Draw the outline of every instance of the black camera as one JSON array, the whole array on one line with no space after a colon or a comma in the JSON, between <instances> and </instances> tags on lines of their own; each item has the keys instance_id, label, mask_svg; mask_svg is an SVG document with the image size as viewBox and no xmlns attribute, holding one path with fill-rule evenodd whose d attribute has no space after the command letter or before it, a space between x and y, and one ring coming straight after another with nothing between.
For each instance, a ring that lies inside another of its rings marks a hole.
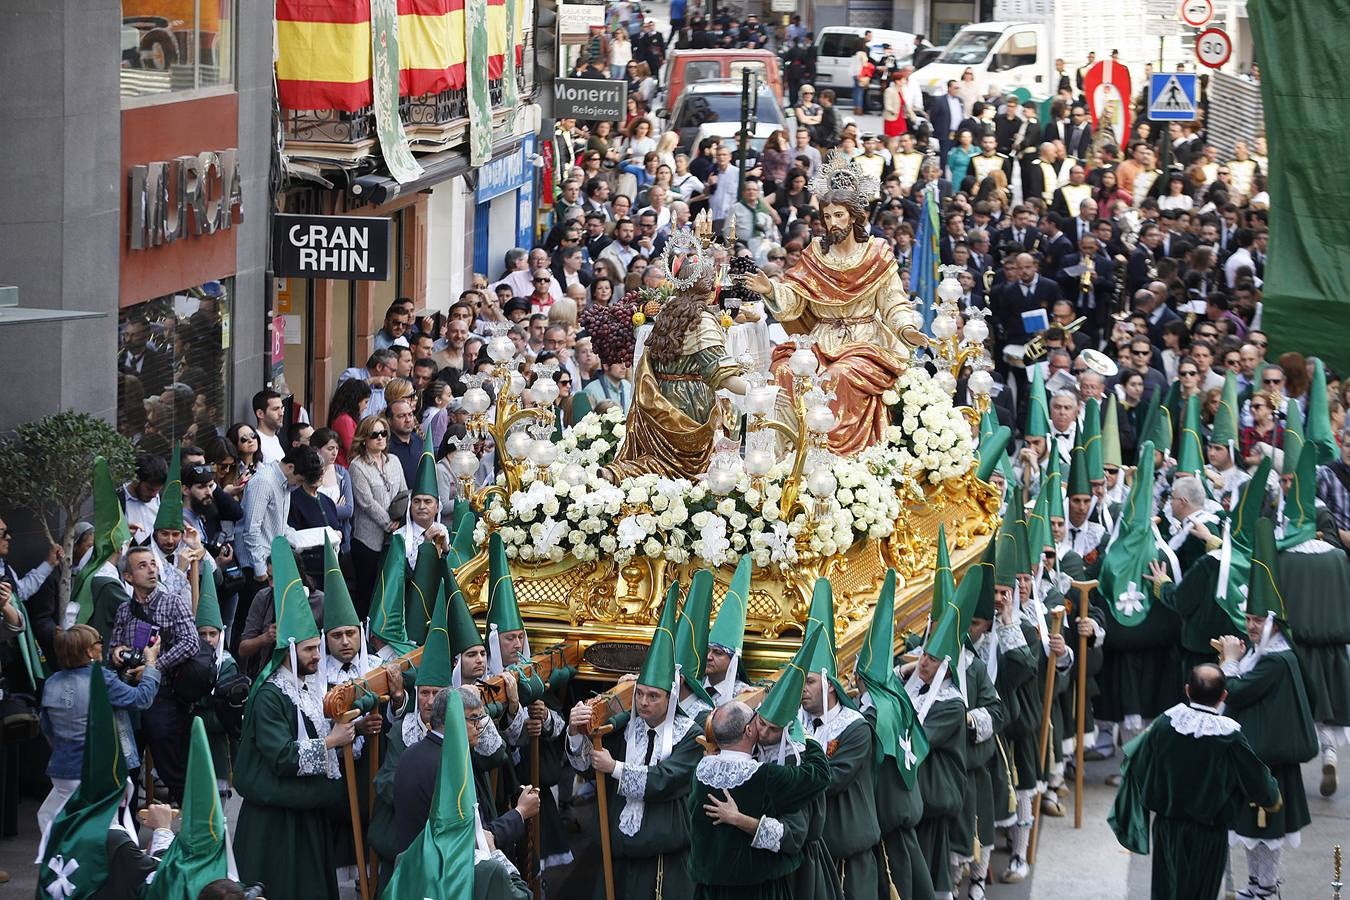
<instances>
[{"instance_id":1,"label":"black camera","mask_svg":"<svg viewBox=\"0 0 1350 900\"><path fill-rule=\"evenodd\" d=\"M264 900L265 885L261 883L255 883L244 888L244 896L245 900Z\"/></svg>"},{"instance_id":2,"label":"black camera","mask_svg":"<svg viewBox=\"0 0 1350 900\"><path fill-rule=\"evenodd\" d=\"M120 654L113 659L113 668L119 672L123 672L129 669L134 669L145 665L145 659L143 651L129 648L123 650Z\"/></svg>"}]
</instances>

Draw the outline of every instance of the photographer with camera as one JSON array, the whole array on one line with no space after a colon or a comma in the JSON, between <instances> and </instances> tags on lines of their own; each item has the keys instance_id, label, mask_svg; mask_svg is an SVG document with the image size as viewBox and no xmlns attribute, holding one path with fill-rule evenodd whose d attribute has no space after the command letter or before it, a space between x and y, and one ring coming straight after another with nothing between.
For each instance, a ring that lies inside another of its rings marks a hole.
<instances>
[{"instance_id":1,"label":"photographer with camera","mask_svg":"<svg viewBox=\"0 0 1350 900\"><path fill-rule=\"evenodd\" d=\"M184 499L183 524L195 529L200 538L201 546L215 563L215 577L221 610L224 620L232 623L238 601L239 591L246 578L236 558L232 533L233 525L243 519L243 508L216 481L214 468L206 463L205 456L199 448L185 447L182 455L183 465L182 478ZM231 533L227 533L225 523L231 524Z\"/></svg>"},{"instance_id":2,"label":"photographer with camera","mask_svg":"<svg viewBox=\"0 0 1350 900\"><path fill-rule=\"evenodd\" d=\"M47 679L42 699L40 726L51 747L51 755L46 771L53 787L37 813L40 831L45 832L67 800L79 787L82 771L92 663L104 657L103 640L96 629L86 624L77 624L66 630L57 630L54 640L57 664L62 668ZM128 646L116 646L109 655L109 665L100 670L112 705L123 754L131 771L140 765L130 719L130 710L148 710L158 693L161 675L158 666L160 643L154 639L142 650L133 650Z\"/></svg>"},{"instance_id":3,"label":"photographer with camera","mask_svg":"<svg viewBox=\"0 0 1350 900\"><path fill-rule=\"evenodd\" d=\"M159 565L152 550L145 547L131 547L123 556L123 578L131 591L131 599L118 609L112 632L112 645L143 652L158 635L162 643L158 668L167 676L152 705L142 714L142 726L155 768L175 802L181 802L187 763L191 709L170 687L176 669L194 658L201 648L191 604L191 596L184 589L172 590L161 582Z\"/></svg>"}]
</instances>

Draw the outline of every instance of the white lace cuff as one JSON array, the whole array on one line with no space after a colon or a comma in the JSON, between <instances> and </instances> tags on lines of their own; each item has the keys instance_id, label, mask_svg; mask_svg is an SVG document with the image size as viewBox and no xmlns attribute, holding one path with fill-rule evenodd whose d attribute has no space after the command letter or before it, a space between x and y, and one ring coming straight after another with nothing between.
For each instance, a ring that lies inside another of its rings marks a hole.
<instances>
[{"instance_id":1,"label":"white lace cuff","mask_svg":"<svg viewBox=\"0 0 1350 900\"><path fill-rule=\"evenodd\" d=\"M507 873L514 876L519 874L517 869L513 862L500 850L494 850L491 855L490 858L500 863Z\"/></svg>"},{"instance_id":2,"label":"white lace cuff","mask_svg":"<svg viewBox=\"0 0 1350 900\"><path fill-rule=\"evenodd\" d=\"M781 821L769 816L762 816L760 820L750 845L752 849L765 850L776 853L780 851L781 842L784 834L784 827Z\"/></svg>"},{"instance_id":3,"label":"white lace cuff","mask_svg":"<svg viewBox=\"0 0 1350 900\"><path fill-rule=\"evenodd\" d=\"M968 721L975 733L975 743L981 743L986 741L993 735L993 727L991 715L986 708L973 708L968 711L967 715Z\"/></svg>"},{"instance_id":4,"label":"white lace cuff","mask_svg":"<svg viewBox=\"0 0 1350 900\"><path fill-rule=\"evenodd\" d=\"M327 750L324 745L324 740L319 738L298 740L298 773L303 776L327 774Z\"/></svg>"},{"instance_id":5,"label":"white lace cuff","mask_svg":"<svg viewBox=\"0 0 1350 900\"><path fill-rule=\"evenodd\" d=\"M568 735L566 743L566 756L569 764L575 770L583 773L591 769L591 743L582 735Z\"/></svg>"},{"instance_id":6,"label":"white lace cuff","mask_svg":"<svg viewBox=\"0 0 1350 900\"><path fill-rule=\"evenodd\" d=\"M618 783L618 791L620 795L631 798L638 799L644 798L648 773L648 767L644 765L631 763L617 763L614 775Z\"/></svg>"},{"instance_id":7,"label":"white lace cuff","mask_svg":"<svg viewBox=\"0 0 1350 900\"><path fill-rule=\"evenodd\" d=\"M503 741L493 722L489 719L482 730L473 750L482 756L491 756L503 745Z\"/></svg>"},{"instance_id":8,"label":"white lace cuff","mask_svg":"<svg viewBox=\"0 0 1350 900\"><path fill-rule=\"evenodd\" d=\"M150 843L147 851L148 855L160 858L174 841L174 833L171 829L165 828L156 828L152 833Z\"/></svg>"},{"instance_id":9,"label":"white lace cuff","mask_svg":"<svg viewBox=\"0 0 1350 900\"><path fill-rule=\"evenodd\" d=\"M557 712L550 709L544 722L543 735L549 738L556 738L564 732L566 724L561 715Z\"/></svg>"},{"instance_id":10,"label":"white lace cuff","mask_svg":"<svg viewBox=\"0 0 1350 900\"><path fill-rule=\"evenodd\" d=\"M523 706L519 706L513 719L507 726L503 735L512 746L521 746L529 741L525 734L524 729L525 724L528 719L528 710Z\"/></svg>"},{"instance_id":11,"label":"white lace cuff","mask_svg":"<svg viewBox=\"0 0 1350 900\"><path fill-rule=\"evenodd\" d=\"M1000 652L1006 652L1027 646L1025 635L1022 630L1019 623L1015 622L1009 624L998 624L997 630L998 645Z\"/></svg>"},{"instance_id":12,"label":"white lace cuff","mask_svg":"<svg viewBox=\"0 0 1350 900\"><path fill-rule=\"evenodd\" d=\"M1075 658L1074 648L1066 646L1066 651L1064 655L1056 658L1056 668L1060 670L1066 670L1073 666Z\"/></svg>"},{"instance_id":13,"label":"white lace cuff","mask_svg":"<svg viewBox=\"0 0 1350 900\"><path fill-rule=\"evenodd\" d=\"M1240 677L1240 660L1234 659L1227 659L1222 662L1220 667L1226 677Z\"/></svg>"},{"instance_id":14,"label":"white lace cuff","mask_svg":"<svg viewBox=\"0 0 1350 900\"><path fill-rule=\"evenodd\" d=\"M1100 647L1104 641L1105 633L1103 625L1095 620L1089 620L1092 624L1094 633L1090 642L1092 647Z\"/></svg>"}]
</instances>

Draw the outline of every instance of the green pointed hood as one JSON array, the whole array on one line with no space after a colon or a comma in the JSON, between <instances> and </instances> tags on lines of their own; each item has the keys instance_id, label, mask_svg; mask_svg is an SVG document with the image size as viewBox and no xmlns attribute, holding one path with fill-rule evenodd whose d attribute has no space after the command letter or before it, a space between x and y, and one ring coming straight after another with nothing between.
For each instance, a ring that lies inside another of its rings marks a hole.
<instances>
[{"instance_id":1,"label":"green pointed hood","mask_svg":"<svg viewBox=\"0 0 1350 900\"><path fill-rule=\"evenodd\" d=\"M1018 519L1023 513L1020 491L1014 491L1010 497L1008 506L995 538L996 543L994 561L994 586L1013 587L1016 583L1016 576L1022 569L1023 555L1018 536Z\"/></svg>"},{"instance_id":2,"label":"green pointed hood","mask_svg":"<svg viewBox=\"0 0 1350 900\"><path fill-rule=\"evenodd\" d=\"M1085 449L1081 445L1074 447L1071 453L1071 458L1066 489L1068 496L1083 495L1090 495L1092 491L1089 476ZM1056 455L1052 448L1051 455Z\"/></svg>"},{"instance_id":3,"label":"green pointed hood","mask_svg":"<svg viewBox=\"0 0 1350 900\"><path fill-rule=\"evenodd\" d=\"M370 627L371 633L389 645L400 655L411 651L415 646L407 637L405 622L405 584L406 552L403 536L395 532L386 548L381 567L372 595Z\"/></svg>"},{"instance_id":4,"label":"green pointed hood","mask_svg":"<svg viewBox=\"0 0 1350 900\"><path fill-rule=\"evenodd\" d=\"M435 498L439 501L439 490L436 469L435 457L431 450L424 450L419 460L414 480L410 488L410 496L429 496Z\"/></svg>"},{"instance_id":5,"label":"green pointed hood","mask_svg":"<svg viewBox=\"0 0 1350 900\"><path fill-rule=\"evenodd\" d=\"M488 606L485 623L489 629L495 625L499 633L524 629L524 624L519 612L512 578L504 546L499 532L493 532L489 540L489 593Z\"/></svg>"},{"instance_id":6,"label":"green pointed hood","mask_svg":"<svg viewBox=\"0 0 1350 900\"><path fill-rule=\"evenodd\" d=\"M1155 391L1149 403L1140 434L1140 442L1147 441L1165 456L1170 454L1174 438L1171 412L1167 403L1162 400Z\"/></svg>"},{"instance_id":7,"label":"green pointed hood","mask_svg":"<svg viewBox=\"0 0 1350 900\"><path fill-rule=\"evenodd\" d=\"M1286 609L1280 588L1277 565L1278 555L1273 523L1268 519L1260 519L1254 532L1256 537L1248 583L1246 614L1263 618L1272 612L1279 621L1287 622Z\"/></svg>"},{"instance_id":8,"label":"green pointed hood","mask_svg":"<svg viewBox=\"0 0 1350 900\"><path fill-rule=\"evenodd\" d=\"M818 652L821 638L821 629L808 627L807 633L800 647L762 701L757 711L760 718L777 727L788 728L796 718L801 706L802 693L811 660Z\"/></svg>"},{"instance_id":9,"label":"green pointed hood","mask_svg":"<svg viewBox=\"0 0 1350 900\"><path fill-rule=\"evenodd\" d=\"M447 628L452 656L456 656L473 647L479 646L486 647L485 642L467 606L467 600L453 572L448 570L445 574L443 590L445 594L447 607Z\"/></svg>"},{"instance_id":10,"label":"green pointed hood","mask_svg":"<svg viewBox=\"0 0 1350 900\"><path fill-rule=\"evenodd\" d=\"M476 518L469 504L464 501L456 501L453 515L454 529L448 551L444 561L447 568L458 569L476 556L477 548L474 538Z\"/></svg>"},{"instance_id":11,"label":"green pointed hood","mask_svg":"<svg viewBox=\"0 0 1350 900\"><path fill-rule=\"evenodd\" d=\"M810 658L808 671L819 672L824 671L833 685L836 698L843 706L857 710L856 701L850 697L838 676L837 647L835 640L835 618L832 587L828 578L819 578L815 581L806 626L808 634L813 628L822 631L821 638Z\"/></svg>"},{"instance_id":12,"label":"green pointed hood","mask_svg":"<svg viewBox=\"0 0 1350 900\"><path fill-rule=\"evenodd\" d=\"M694 573L682 607L678 614L676 634L676 660L686 677L700 682L705 673L714 577L709 570L703 569Z\"/></svg>"},{"instance_id":13,"label":"green pointed hood","mask_svg":"<svg viewBox=\"0 0 1350 900\"><path fill-rule=\"evenodd\" d=\"M1116 397L1113 393L1107 400L1106 410L1101 432L1102 454L1102 465L1120 467L1124 465L1119 431L1118 408Z\"/></svg>"},{"instance_id":14,"label":"green pointed hood","mask_svg":"<svg viewBox=\"0 0 1350 900\"><path fill-rule=\"evenodd\" d=\"M1102 435L1101 412L1098 400L1091 397L1085 404L1084 423L1080 436L1080 440L1085 452L1087 475L1089 481L1101 481L1105 479Z\"/></svg>"},{"instance_id":15,"label":"green pointed hood","mask_svg":"<svg viewBox=\"0 0 1350 900\"><path fill-rule=\"evenodd\" d=\"M1165 455L1174 456L1183 419L1184 406L1181 395L1180 380L1172 382L1167 393L1162 402L1162 410L1167 416L1167 425L1171 439L1165 450Z\"/></svg>"},{"instance_id":16,"label":"green pointed hood","mask_svg":"<svg viewBox=\"0 0 1350 900\"><path fill-rule=\"evenodd\" d=\"M218 597L213 568L206 566L200 566L199 591L197 610L195 619L197 627L211 627L224 631L224 625Z\"/></svg>"},{"instance_id":17,"label":"green pointed hood","mask_svg":"<svg viewBox=\"0 0 1350 900\"><path fill-rule=\"evenodd\" d=\"M961 618L960 611L953 602L945 607L932 629L924 645L924 652L933 657L948 662L948 672L954 683L959 683L959 672L958 663L961 649L962 639L959 629Z\"/></svg>"},{"instance_id":18,"label":"green pointed hood","mask_svg":"<svg viewBox=\"0 0 1350 900\"><path fill-rule=\"evenodd\" d=\"M228 877L229 864L225 822L209 740L202 717L194 717L192 721L187 774L181 810L181 826L175 839L161 858L155 872L155 878L145 890L145 900L194 900L205 886L216 880Z\"/></svg>"},{"instance_id":19,"label":"green pointed hood","mask_svg":"<svg viewBox=\"0 0 1350 900\"><path fill-rule=\"evenodd\" d=\"M476 798L463 705L457 690L447 692L446 717L437 779L428 819L423 829L397 861L391 880L381 895L382 900L403 900L407 898L435 898L439 900L470 900L474 895L474 878L462 876L473 873L477 829ZM450 872L460 877L447 877Z\"/></svg>"},{"instance_id":20,"label":"green pointed hood","mask_svg":"<svg viewBox=\"0 0 1350 900\"><path fill-rule=\"evenodd\" d=\"M1241 547L1248 552L1255 546L1256 526L1260 519L1267 492L1267 487L1274 462L1270 456L1264 456L1251 478L1241 489L1238 502L1232 512L1231 536L1234 544Z\"/></svg>"},{"instance_id":21,"label":"green pointed hood","mask_svg":"<svg viewBox=\"0 0 1350 900\"><path fill-rule=\"evenodd\" d=\"M1051 451L1040 489L1040 494L1047 496L1045 514L1050 518L1065 518L1064 493L1064 485L1060 467L1059 454Z\"/></svg>"},{"instance_id":22,"label":"green pointed hood","mask_svg":"<svg viewBox=\"0 0 1350 900\"><path fill-rule=\"evenodd\" d=\"M74 579L71 596L78 605L77 622L88 623L93 613L92 583L95 573L130 540L130 529L109 472L106 460L103 456L97 456L94 461L92 488L94 507L94 544L91 558Z\"/></svg>"},{"instance_id":23,"label":"green pointed hood","mask_svg":"<svg viewBox=\"0 0 1350 900\"><path fill-rule=\"evenodd\" d=\"M675 646L675 634L680 588L678 581L673 581L666 593L658 622L653 632L647 653L638 676L637 684L671 693L675 680L676 657Z\"/></svg>"},{"instance_id":24,"label":"green pointed hood","mask_svg":"<svg viewBox=\"0 0 1350 900\"><path fill-rule=\"evenodd\" d=\"M739 561L727 592L724 597L708 636L708 642L724 647L738 654L742 652L751 583L752 560L747 553Z\"/></svg>"},{"instance_id":25,"label":"green pointed hood","mask_svg":"<svg viewBox=\"0 0 1350 900\"><path fill-rule=\"evenodd\" d=\"M291 642L296 645L321 636L294 554L285 537L280 535L273 540L270 550L270 559L276 632L276 642L271 658L265 663L259 676L253 681L249 694L250 704L258 690L289 657Z\"/></svg>"},{"instance_id":26,"label":"green pointed hood","mask_svg":"<svg viewBox=\"0 0 1350 900\"><path fill-rule=\"evenodd\" d=\"M40 856L37 897L89 897L102 887L108 876L109 859L107 853L108 832L125 794L128 778L127 765L121 749L121 741L102 673L102 665L96 662L91 666L81 782L53 821ZM56 886L62 878L73 887L73 892L64 892Z\"/></svg>"},{"instance_id":27,"label":"green pointed hood","mask_svg":"<svg viewBox=\"0 0 1350 900\"><path fill-rule=\"evenodd\" d=\"M980 415L979 426L978 443L981 443L998 429L999 425L998 419L991 408Z\"/></svg>"},{"instance_id":28,"label":"green pointed hood","mask_svg":"<svg viewBox=\"0 0 1350 900\"><path fill-rule=\"evenodd\" d=\"M181 444L175 443L169 465L165 484L160 496L160 503L153 526L155 530L168 529L182 531L184 527L183 522L183 495L181 475Z\"/></svg>"},{"instance_id":29,"label":"green pointed hood","mask_svg":"<svg viewBox=\"0 0 1350 900\"><path fill-rule=\"evenodd\" d=\"M1042 374L1042 368L1038 365L1033 367L1033 373L1028 396L1027 416L1024 431L1024 437L1036 436L1047 437L1050 432L1050 421L1048 411L1048 402Z\"/></svg>"},{"instance_id":30,"label":"green pointed hood","mask_svg":"<svg viewBox=\"0 0 1350 900\"><path fill-rule=\"evenodd\" d=\"M968 568L958 587L956 602L961 615L958 627L962 638L968 634L973 619L978 618L989 621L993 620L995 614L994 603L994 585L995 555L998 541L993 539L988 542L980 560L975 564Z\"/></svg>"},{"instance_id":31,"label":"green pointed hood","mask_svg":"<svg viewBox=\"0 0 1350 900\"><path fill-rule=\"evenodd\" d=\"M1031 572L1035 573L1044 556L1044 549L1054 549L1055 543L1048 515L1049 499L1044 487L1038 496L1028 517L1027 537L1028 551Z\"/></svg>"},{"instance_id":32,"label":"green pointed hood","mask_svg":"<svg viewBox=\"0 0 1350 900\"><path fill-rule=\"evenodd\" d=\"M955 592L955 581L945 534L945 525L939 524L934 572L933 593L930 609L930 624L936 621L942 610L951 600Z\"/></svg>"},{"instance_id":33,"label":"green pointed hood","mask_svg":"<svg viewBox=\"0 0 1350 900\"><path fill-rule=\"evenodd\" d=\"M982 435L978 451L979 463L976 476L983 481L987 481L995 470L1006 457L1006 449L1012 438L1011 430L1006 426L1000 426L996 430L986 437Z\"/></svg>"},{"instance_id":34,"label":"green pointed hood","mask_svg":"<svg viewBox=\"0 0 1350 900\"><path fill-rule=\"evenodd\" d=\"M1315 539L1317 534L1316 517L1316 460L1311 448L1305 448L1306 452L1301 453L1293 477L1293 482L1285 497L1284 512L1286 519L1284 536L1278 540L1279 549L1285 550Z\"/></svg>"},{"instance_id":35,"label":"green pointed hood","mask_svg":"<svg viewBox=\"0 0 1350 900\"><path fill-rule=\"evenodd\" d=\"M438 582L434 608L427 632L422 657L417 669L417 685L441 688L452 686L453 654L448 627L448 610L444 582Z\"/></svg>"},{"instance_id":36,"label":"green pointed hood","mask_svg":"<svg viewBox=\"0 0 1350 900\"><path fill-rule=\"evenodd\" d=\"M918 766L927 755L929 745L909 697L894 670L894 598L897 576L894 569L888 569L882 589L874 608L866 639L859 653L856 672L876 711L874 723L877 743L883 756L890 758L897 767L907 788L913 788Z\"/></svg>"},{"instance_id":37,"label":"green pointed hood","mask_svg":"<svg viewBox=\"0 0 1350 900\"><path fill-rule=\"evenodd\" d=\"M344 627L360 627L361 623L356 612L340 567L337 552L326 534L325 541L323 624L325 632Z\"/></svg>"},{"instance_id":38,"label":"green pointed hood","mask_svg":"<svg viewBox=\"0 0 1350 900\"><path fill-rule=\"evenodd\" d=\"M1240 462L1237 457L1237 447L1239 439L1239 403L1236 377L1230 369L1225 374L1225 381L1218 407L1215 412L1210 435L1210 443L1229 447L1235 464Z\"/></svg>"},{"instance_id":39,"label":"green pointed hood","mask_svg":"<svg viewBox=\"0 0 1350 900\"><path fill-rule=\"evenodd\" d=\"M1185 405L1182 430L1180 438L1176 469L1176 473L1189 473L1203 478L1204 456L1200 419L1200 395L1191 395L1187 400Z\"/></svg>"},{"instance_id":40,"label":"green pointed hood","mask_svg":"<svg viewBox=\"0 0 1350 900\"><path fill-rule=\"evenodd\" d=\"M1145 441L1140 447L1138 468L1122 510L1117 535L1106 550L1099 577L1099 592L1105 599L1108 610L1120 624L1130 626L1139 624L1147 615L1150 604L1150 585L1143 579L1157 553L1152 517L1153 509L1154 461L1152 442Z\"/></svg>"},{"instance_id":41,"label":"green pointed hood","mask_svg":"<svg viewBox=\"0 0 1350 900\"><path fill-rule=\"evenodd\" d=\"M419 645L425 640L437 593L443 582L444 568L433 541L424 540L418 548L417 560L411 577L406 583L405 610L405 626L409 639Z\"/></svg>"},{"instance_id":42,"label":"green pointed hood","mask_svg":"<svg viewBox=\"0 0 1350 900\"><path fill-rule=\"evenodd\" d=\"M1332 429L1329 413L1325 368L1321 359L1313 358L1314 371L1308 395L1308 412L1306 434L1307 443L1316 448L1317 464L1324 465L1340 460L1340 449Z\"/></svg>"},{"instance_id":43,"label":"green pointed hood","mask_svg":"<svg viewBox=\"0 0 1350 900\"><path fill-rule=\"evenodd\" d=\"M1290 402L1282 440L1283 458L1281 474L1289 474L1297 471L1301 457L1307 443L1302 415L1297 403Z\"/></svg>"}]
</instances>

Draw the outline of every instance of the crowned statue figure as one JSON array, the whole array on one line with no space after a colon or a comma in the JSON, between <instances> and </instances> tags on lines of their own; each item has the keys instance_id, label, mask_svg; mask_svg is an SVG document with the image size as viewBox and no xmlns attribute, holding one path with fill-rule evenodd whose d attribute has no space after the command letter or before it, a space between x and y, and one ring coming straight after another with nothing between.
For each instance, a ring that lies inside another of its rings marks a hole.
<instances>
[{"instance_id":1,"label":"crowned statue figure","mask_svg":"<svg viewBox=\"0 0 1350 900\"><path fill-rule=\"evenodd\" d=\"M881 395L893 386L908 363L912 348L926 345L927 339L915 325L913 307L902 284L897 263L889 246L881 238L869 237L867 208L878 187L846 154L834 151L809 186L817 198L827 233L806 248L799 261L776 282L759 272L740 276L742 283L765 297L766 305L789 334L812 335L815 352L833 385L835 397L831 404L839 422L828 438L832 451L849 456L880 440L889 415ZM792 390L792 378L785 363L796 347L788 341L774 349L771 369L786 394Z\"/></svg>"},{"instance_id":2,"label":"crowned statue figure","mask_svg":"<svg viewBox=\"0 0 1350 900\"><path fill-rule=\"evenodd\" d=\"M601 471L611 482L650 473L693 480L706 471L716 437L724 422L717 408L716 391L724 389L742 396L748 388L740 367L729 357L721 311L716 305L717 267L703 239L688 228L670 235L662 261L674 290L669 299L641 310L638 319L651 315L653 324L636 367L634 399L627 418L625 437L615 459Z\"/></svg>"}]
</instances>

